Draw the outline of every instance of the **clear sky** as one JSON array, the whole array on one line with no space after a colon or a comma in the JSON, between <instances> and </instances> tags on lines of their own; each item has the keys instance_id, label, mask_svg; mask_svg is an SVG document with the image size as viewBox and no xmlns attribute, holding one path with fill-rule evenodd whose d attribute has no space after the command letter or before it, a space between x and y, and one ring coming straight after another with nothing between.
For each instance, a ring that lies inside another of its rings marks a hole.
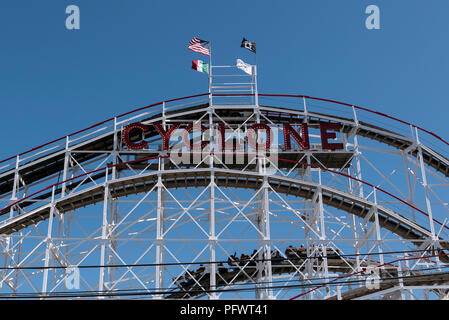
<instances>
[{"instance_id":1,"label":"clear sky","mask_svg":"<svg viewBox=\"0 0 449 320\"><path fill-rule=\"evenodd\" d=\"M239 47L242 37L256 42L258 51L259 88L262 93L294 93L341 100L387 113L431 130L445 138L449 138L449 127L447 123L449 58L448 31L449 2L444 0L376 0L254 1L58 0L1 0L0 5L0 93L2 146L0 153L2 159L126 111L166 99L207 92L207 82L205 76L190 69L191 61L202 57L187 49L188 41L195 36L212 42L214 64L234 64L237 57L252 63L252 53ZM365 26L365 8L372 3L380 8L380 30L368 30ZM79 6L81 15L80 30L66 30L66 7L72 4Z\"/></svg>"},{"instance_id":2,"label":"clear sky","mask_svg":"<svg viewBox=\"0 0 449 320\"><path fill-rule=\"evenodd\" d=\"M1 139L0 160L127 111L163 100L207 92L207 77L191 69L191 61L206 58L187 49L188 41L196 36L212 42L213 64L235 64L236 57L253 64L253 53L239 47L243 37L256 42L260 93L301 94L344 101L383 112L425 128L449 140L448 110L449 74L449 0L264 0L250 1L236 0L216 1L178 0L0 0L0 77ZM69 4L80 7L80 30L66 30L66 8ZM368 30L365 25L367 5L377 5L380 9L380 30Z\"/></svg>"}]
</instances>

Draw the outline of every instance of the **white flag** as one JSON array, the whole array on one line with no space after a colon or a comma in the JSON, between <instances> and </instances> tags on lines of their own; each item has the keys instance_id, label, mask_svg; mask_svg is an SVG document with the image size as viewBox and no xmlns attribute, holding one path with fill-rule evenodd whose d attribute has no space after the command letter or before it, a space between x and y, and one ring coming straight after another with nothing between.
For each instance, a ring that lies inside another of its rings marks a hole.
<instances>
[{"instance_id":1,"label":"white flag","mask_svg":"<svg viewBox=\"0 0 449 320\"><path fill-rule=\"evenodd\" d=\"M241 69L242 70L246 73L250 75L252 75L252 66L244 62L240 59L237 59L237 63L236 64L237 68Z\"/></svg>"}]
</instances>

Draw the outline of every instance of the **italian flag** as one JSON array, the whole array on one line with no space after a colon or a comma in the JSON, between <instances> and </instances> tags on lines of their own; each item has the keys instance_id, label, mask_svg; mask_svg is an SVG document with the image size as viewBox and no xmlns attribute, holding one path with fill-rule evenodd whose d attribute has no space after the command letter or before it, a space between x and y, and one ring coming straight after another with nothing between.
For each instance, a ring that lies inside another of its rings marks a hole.
<instances>
[{"instance_id":1,"label":"italian flag","mask_svg":"<svg viewBox=\"0 0 449 320\"><path fill-rule=\"evenodd\" d=\"M202 60L195 60L193 61L192 62L192 69L193 69L200 72L207 73L208 73L208 69L209 65L204 63Z\"/></svg>"}]
</instances>

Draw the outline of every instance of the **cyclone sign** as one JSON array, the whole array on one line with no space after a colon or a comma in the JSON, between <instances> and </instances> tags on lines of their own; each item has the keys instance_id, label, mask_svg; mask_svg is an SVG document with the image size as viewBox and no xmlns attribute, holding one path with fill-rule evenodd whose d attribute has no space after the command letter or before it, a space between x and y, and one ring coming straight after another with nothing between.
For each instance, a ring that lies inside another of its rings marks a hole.
<instances>
[{"instance_id":1,"label":"cyclone sign","mask_svg":"<svg viewBox=\"0 0 449 320\"><path fill-rule=\"evenodd\" d=\"M187 148L194 150L196 145L199 149L203 149L211 142L202 140L201 143L195 145L189 138L189 133L196 130L203 133L210 130L204 125L196 125L188 124L182 129L181 124L176 123L166 128L160 123L153 123L152 126L159 134L163 141L163 150L170 150L170 140L178 132ZM247 132L238 131L238 136L243 138L248 145L257 150L264 149L269 149L272 141L273 133L273 127L263 123L255 123L248 127ZM291 136L303 150L310 150L309 132L307 123L303 123L298 131L294 129L292 125L284 122L282 125L283 130L284 150L291 150ZM342 127L340 123L330 122L320 122L319 126L322 150L341 150L344 148L342 143L329 142L336 138L336 131L339 131ZM134 150L144 149L148 146L148 142L144 140L137 141L132 141L131 136L137 134L141 136L152 129L142 122L127 125L123 131L123 141L128 148ZM212 135L209 131L209 137L213 136L218 137L218 147L222 150L230 150L226 142L229 140L229 136L236 135L236 130L232 130L226 129L224 123L219 123L217 128L212 130ZM258 131L265 131L265 143L258 143L254 137ZM231 150L236 149L235 144Z\"/></svg>"}]
</instances>

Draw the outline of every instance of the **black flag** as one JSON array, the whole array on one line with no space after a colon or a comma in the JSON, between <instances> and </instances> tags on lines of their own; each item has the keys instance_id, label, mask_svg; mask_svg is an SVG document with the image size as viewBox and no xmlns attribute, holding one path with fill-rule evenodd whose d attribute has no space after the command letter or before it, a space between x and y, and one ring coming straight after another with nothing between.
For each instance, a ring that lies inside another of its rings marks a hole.
<instances>
[{"instance_id":1,"label":"black flag","mask_svg":"<svg viewBox=\"0 0 449 320\"><path fill-rule=\"evenodd\" d=\"M243 48L245 48L255 53L256 53L256 44L255 42L251 42L247 40L244 37L241 44L242 49Z\"/></svg>"}]
</instances>

